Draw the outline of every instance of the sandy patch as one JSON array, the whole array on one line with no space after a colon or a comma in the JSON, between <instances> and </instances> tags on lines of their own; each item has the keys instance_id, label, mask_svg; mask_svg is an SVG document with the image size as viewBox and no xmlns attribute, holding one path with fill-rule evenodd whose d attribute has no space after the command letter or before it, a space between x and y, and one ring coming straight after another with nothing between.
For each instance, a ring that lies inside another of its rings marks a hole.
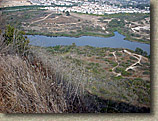
<instances>
[{"instance_id":1,"label":"sandy patch","mask_svg":"<svg viewBox=\"0 0 158 121\"><path fill-rule=\"evenodd\" d=\"M0 0L0 7L5 7L18 6L31 5L31 3L27 0Z\"/></svg>"}]
</instances>

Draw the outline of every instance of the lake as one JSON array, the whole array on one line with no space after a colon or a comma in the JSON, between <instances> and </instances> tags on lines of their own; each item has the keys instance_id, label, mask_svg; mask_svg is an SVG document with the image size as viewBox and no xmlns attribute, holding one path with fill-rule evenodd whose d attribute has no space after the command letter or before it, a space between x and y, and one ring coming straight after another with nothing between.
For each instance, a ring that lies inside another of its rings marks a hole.
<instances>
[{"instance_id":1,"label":"lake","mask_svg":"<svg viewBox=\"0 0 158 121\"><path fill-rule=\"evenodd\" d=\"M49 47L59 45L72 45L72 43L74 43L78 46L85 46L87 45L95 47L103 47L120 48L125 48L129 49L134 50L138 47L145 51L149 54L150 54L150 46L151 45L142 43L129 41L128 40L124 40L125 36L122 35L117 32L113 32L115 33L115 36L106 38L102 37L88 36L82 36L77 38L73 37L51 37L40 35L27 35L27 36L30 40L30 45L46 47Z\"/></svg>"}]
</instances>

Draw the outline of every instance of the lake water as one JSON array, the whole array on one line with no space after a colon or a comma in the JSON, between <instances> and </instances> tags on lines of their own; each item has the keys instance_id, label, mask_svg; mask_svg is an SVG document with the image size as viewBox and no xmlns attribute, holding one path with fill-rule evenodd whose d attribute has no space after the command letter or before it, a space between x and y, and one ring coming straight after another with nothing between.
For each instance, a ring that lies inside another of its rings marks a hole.
<instances>
[{"instance_id":1,"label":"lake water","mask_svg":"<svg viewBox=\"0 0 158 121\"><path fill-rule=\"evenodd\" d=\"M86 36L82 36L77 38L73 37L49 37L41 35L28 35L28 37L30 40L30 44L32 45L46 47L54 46L59 45L72 45L72 43L74 43L78 46L85 46L87 45L95 47L103 47L120 48L125 48L129 49L134 50L138 47L142 49L148 53L149 55L150 53L150 46L149 44L145 44L137 42L127 41L129 40L124 40L125 36L122 35L117 32L113 32L115 33L115 36L106 38L102 37Z\"/></svg>"}]
</instances>

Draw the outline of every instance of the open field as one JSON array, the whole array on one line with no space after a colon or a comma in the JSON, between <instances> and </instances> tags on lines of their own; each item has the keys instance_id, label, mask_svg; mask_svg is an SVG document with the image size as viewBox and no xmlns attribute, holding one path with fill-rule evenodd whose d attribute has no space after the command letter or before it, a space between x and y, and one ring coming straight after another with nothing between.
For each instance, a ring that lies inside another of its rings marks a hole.
<instances>
[{"instance_id":1,"label":"open field","mask_svg":"<svg viewBox=\"0 0 158 121\"><path fill-rule=\"evenodd\" d=\"M149 14L123 14L105 15L101 16L84 14L76 13L70 13L70 16L66 16L66 14L64 13L56 13L55 11L45 10L21 10L23 11L9 12L5 11L2 15L4 23L1 22L1 27L4 27L5 24L11 24L11 25L15 26L20 29L25 31L28 34L38 34L50 36L73 36L78 37L83 35L98 36L107 37L112 36L114 35L113 31L117 31L122 34L125 35L127 40L143 42L144 43L150 43L150 18Z\"/></svg>"}]
</instances>

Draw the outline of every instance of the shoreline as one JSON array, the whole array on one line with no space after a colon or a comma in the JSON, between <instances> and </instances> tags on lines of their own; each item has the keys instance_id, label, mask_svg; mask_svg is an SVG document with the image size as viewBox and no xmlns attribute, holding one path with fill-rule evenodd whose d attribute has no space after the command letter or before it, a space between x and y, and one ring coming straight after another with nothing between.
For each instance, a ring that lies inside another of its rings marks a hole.
<instances>
[{"instance_id":1,"label":"shoreline","mask_svg":"<svg viewBox=\"0 0 158 121\"><path fill-rule=\"evenodd\" d=\"M108 37L91 36L85 35L77 37L73 36L49 36L41 34L26 34L28 35L28 39L29 38L32 40L31 38L35 38L37 39L42 37L43 39L43 37L46 38L49 38L47 39L49 40L53 40L54 38L56 42L60 45L59 42L60 44L62 40L68 40L68 43L74 42L74 43L78 42L76 43L80 43L80 41L79 40L82 40L82 37L91 38L91 40L90 38L88 44L85 38L83 41L81 41L81 43L84 43L84 40L86 44L82 44L78 46L84 46L89 45L89 46L102 48L101 44L102 45L103 44L105 44L105 48L106 47L115 48L125 48L129 49L134 51L136 49L130 49L132 48L130 47L134 48L133 47L135 48L136 45L136 48L138 44L138 48L140 48L148 53L149 56L150 54L150 50L148 49L144 49L147 48L145 47L150 48L150 44L142 43L143 42L134 41L126 40L125 36L121 35L124 37L121 37L124 42L123 43L129 43L131 44L131 46L128 44L127 45L127 46L124 45L115 47L113 46L112 46L113 44L115 45L115 42L118 43L115 41L112 40L117 40L117 34L121 34L120 33L116 31L115 33L114 31L114 36ZM101 45L98 46L96 46L93 44L91 43L95 42L94 43L97 42L97 43L100 41L98 41L97 37L102 40L104 41L102 42L101 40L100 42ZM111 46L107 46L106 45L107 44L109 44L109 42L112 44ZM47 43L48 43L50 42L46 39L46 44ZM106 40L107 38L107 43L103 40ZM73 41L75 40L77 40L79 41ZM46 48L48 45L50 44L46 45ZM95 40L97 41L94 42L94 40ZM134 47L133 44L135 44L135 45ZM109 40L110 38L111 42ZM45 40L42 41L45 42ZM97 38L93 38L94 37L95 37ZM38 40L41 41L43 40ZM67 44L69 45L71 44L69 44Z\"/></svg>"},{"instance_id":2,"label":"shoreline","mask_svg":"<svg viewBox=\"0 0 158 121\"><path fill-rule=\"evenodd\" d=\"M116 36L115 35L113 31L112 34L102 35L104 34L90 33L86 32L88 33L83 33L79 34L81 33L77 34L63 34L65 33L61 34L57 34L49 33L51 34L48 33L44 34L46 33L41 33L35 32L31 33L33 32L29 33L31 32L27 32L26 35L40 35L50 37L71 37L78 38L83 36L87 36L100 37L107 38ZM129 41L134 42L138 42L144 44L150 45L150 41L137 40L135 39L129 38L125 35L117 31L118 33L126 37L123 39Z\"/></svg>"},{"instance_id":3,"label":"shoreline","mask_svg":"<svg viewBox=\"0 0 158 121\"><path fill-rule=\"evenodd\" d=\"M84 36L88 36L101 37L106 38L115 36L115 34L114 33L105 35L104 34L90 33L86 32L88 33L79 34L81 33L77 34L72 34L74 35L70 34L63 34L65 33L61 34L56 34L50 33L52 34L46 33L47 34L43 33L37 33L39 32L29 33L29 32L25 34L27 35L41 35L49 37L71 37L78 38Z\"/></svg>"}]
</instances>

